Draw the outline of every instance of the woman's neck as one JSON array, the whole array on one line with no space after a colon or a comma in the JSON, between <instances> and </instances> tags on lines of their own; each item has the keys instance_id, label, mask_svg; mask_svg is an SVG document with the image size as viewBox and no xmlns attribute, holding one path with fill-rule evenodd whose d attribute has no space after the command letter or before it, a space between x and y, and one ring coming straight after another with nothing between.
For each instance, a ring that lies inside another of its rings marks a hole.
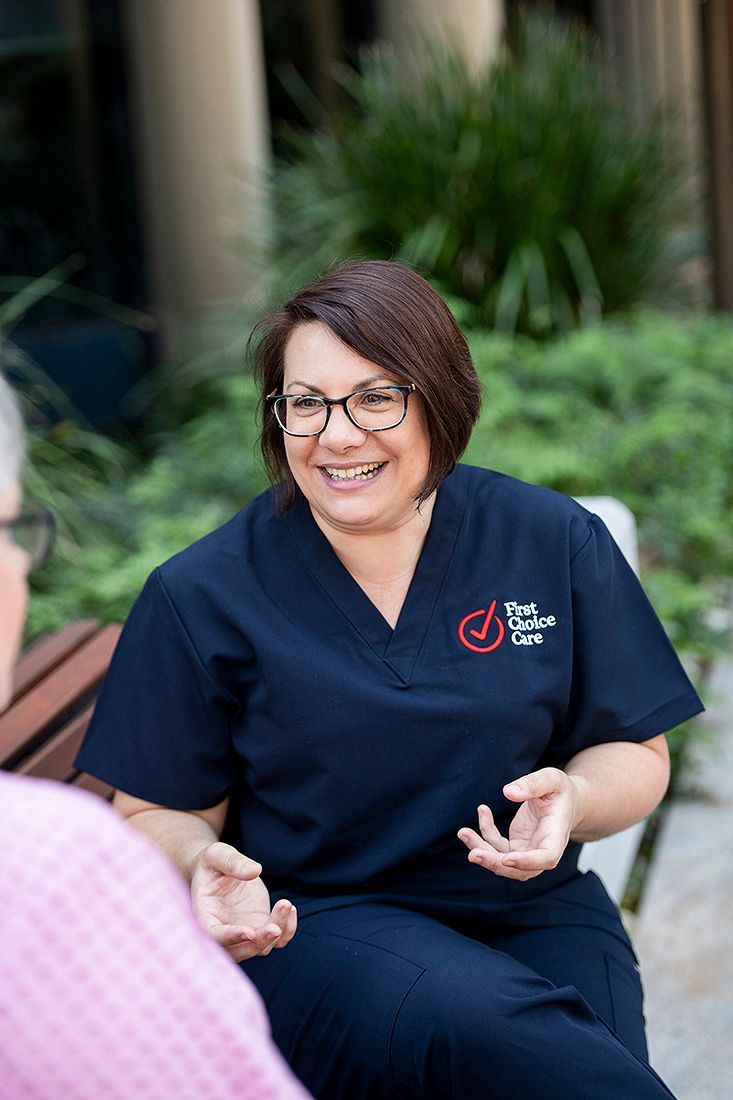
<instances>
[{"instance_id":1,"label":"woman's neck","mask_svg":"<svg viewBox=\"0 0 733 1100\"><path fill-rule=\"evenodd\" d=\"M340 561L394 629L405 599L430 526L435 500L434 494L401 525L385 530L351 532L338 528L333 528L314 512L314 519L328 540Z\"/></svg>"}]
</instances>

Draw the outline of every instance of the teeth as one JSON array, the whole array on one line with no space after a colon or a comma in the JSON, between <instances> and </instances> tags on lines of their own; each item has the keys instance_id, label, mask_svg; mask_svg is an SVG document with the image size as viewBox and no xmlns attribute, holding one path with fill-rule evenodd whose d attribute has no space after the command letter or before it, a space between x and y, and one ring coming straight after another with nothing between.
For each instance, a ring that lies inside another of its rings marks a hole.
<instances>
[{"instance_id":1,"label":"teeth","mask_svg":"<svg viewBox=\"0 0 733 1100\"><path fill-rule=\"evenodd\" d=\"M337 480L355 480L353 479L367 480L373 478L383 464L379 462L368 463L350 468L341 469L325 467L326 471L331 478Z\"/></svg>"}]
</instances>

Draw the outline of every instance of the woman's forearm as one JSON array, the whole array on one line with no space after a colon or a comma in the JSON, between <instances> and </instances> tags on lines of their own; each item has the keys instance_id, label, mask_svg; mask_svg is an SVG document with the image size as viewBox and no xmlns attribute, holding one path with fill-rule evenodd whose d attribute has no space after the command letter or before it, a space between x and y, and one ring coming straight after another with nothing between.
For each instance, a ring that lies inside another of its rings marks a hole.
<instances>
[{"instance_id":1,"label":"woman's forearm","mask_svg":"<svg viewBox=\"0 0 733 1100\"><path fill-rule=\"evenodd\" d=\"M577 842L588 842L610 835L642 820L659 804L667 788L669 780L669 756L664 734L642 743L614 742L593 746L583 750L570 760L564 769L573 782L577 792L577 809L570 839Z\"/></svg>"},{"instance_id":2,"label":"woman's forearm","mask_svg":"<svg viewBox=\"0 0 733 1100\"><path fill-rule=\"evenodd\" d=\"M147 809L138 811L127 816L128 823L151 840L167 854L190 883L192 875L195 858L204 848L218 840L218 836L212 826L202 817L190 811L182 811L170 809Z\"/></svg>"}]
</instances>

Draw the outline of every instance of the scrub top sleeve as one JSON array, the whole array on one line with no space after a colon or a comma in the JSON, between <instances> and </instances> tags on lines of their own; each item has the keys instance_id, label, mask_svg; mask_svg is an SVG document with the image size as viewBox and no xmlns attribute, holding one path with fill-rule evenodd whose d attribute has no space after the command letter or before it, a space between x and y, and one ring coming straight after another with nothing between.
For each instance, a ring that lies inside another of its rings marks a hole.
<instances>
[{"instance_id":1,"label":"scrub top sleeve","mask_svg":"<svg viewBox=\"0 0 733 1100\"><path fill-rule=\"evenodd\" d=\"M77 767L104 780L128 794L176 809L205 809L225 798L235 774L235 760L230 739L229 718L235 708L234 700L210 677L165 587L158 570L153 571L132 609L116 648L85 740L75 762Z\"/></svg>"},{"instance_id":2,"label":"scrub top sleeve","mask_svg":"<svg viewBox=\"0 0 733 1100\"><path fill-rule=\"evenodd\" d=\"M589 516L587 538L571 561L572 609L572 679L568 709L550 744L546 762L560 767L583 748L612 741L643 741L669 730L704 709L680 663L659 620L637 578L600 518Z\"/></svg>"}]
</instances>

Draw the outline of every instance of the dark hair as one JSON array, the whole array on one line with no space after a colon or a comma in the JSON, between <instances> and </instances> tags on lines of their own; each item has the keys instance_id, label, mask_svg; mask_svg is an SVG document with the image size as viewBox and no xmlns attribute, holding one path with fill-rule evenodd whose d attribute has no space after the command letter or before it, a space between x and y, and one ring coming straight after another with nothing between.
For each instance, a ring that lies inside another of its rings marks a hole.
<instances>
[{"instance_id":1,"label":"dark hair","mask_svg":"<svg viewBox=\"0 0 733 1100\"><path fill-rule=\"evenodd\" d=\"M437 292L417 273L398 262L369 260L346 262L295 293L278 311L258 322L247 344L248 355L254 350L254 375L261 387L260 413L262 418L260 442L266 468L273 483L283 480L279 493L280 511L286 510L295 500L295 486L287 464L283 435L263 397L283 389L285 347L296 326L319 321L347 346L369 361L382 367L401 382L415 383L424 405L430 452L428 473L416 499L419 504L429 497L462 455L480 411L481 387L465 340L450 311Z\"/></svg>"}]
</instances>

